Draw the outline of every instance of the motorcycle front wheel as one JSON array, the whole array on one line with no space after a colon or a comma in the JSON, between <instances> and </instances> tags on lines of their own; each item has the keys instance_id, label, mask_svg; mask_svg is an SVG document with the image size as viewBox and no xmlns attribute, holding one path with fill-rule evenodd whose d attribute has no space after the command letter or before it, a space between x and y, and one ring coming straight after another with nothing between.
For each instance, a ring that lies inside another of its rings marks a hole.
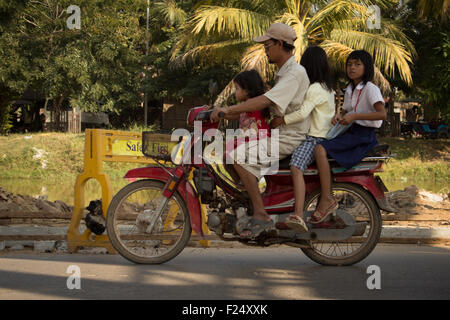
<instances>
[{"instance_id":1,"label":"motorcycle front wheel","mask_svg":"<svg viewBox=\"0 0 450 320\"><path fill-rule=\"evenodd\" d=\"M367 223L366 229L362 235L351 237L344 241L311 241L311 247L300 249L311 259L320 264L328 266L345 266L352 265L359 262L368 256L376 246L380 237L382 226L381 214L377 205L373 197L362 187L354 184L346 183L332 183L332 192L339 205L339 210L344 210L353 216L355 222L363 222ZM307 198L305 202L305 210L312 211L316 208L320 194L320 188L311 193Z\"/></svg>"},{"instance_id":2,"label":"motorcycle front wheel","mask_svg":"<svg viewBox=\"0 0 450 320\"><path fill-rule=\"evenodd\" d=\"M162 194L165 184L156 180L140 180L127 185L114 196L107 211L107 230L109 238L114 248L125 258L137 264L160 264L175 258L185 247L189 241L191 233L190 217L185 202L177 191L165 206L160 217L156 218L156 211L160 204L166 199ZM154 228L149 227L153 223Z\"/></svg>"}]
</instances>

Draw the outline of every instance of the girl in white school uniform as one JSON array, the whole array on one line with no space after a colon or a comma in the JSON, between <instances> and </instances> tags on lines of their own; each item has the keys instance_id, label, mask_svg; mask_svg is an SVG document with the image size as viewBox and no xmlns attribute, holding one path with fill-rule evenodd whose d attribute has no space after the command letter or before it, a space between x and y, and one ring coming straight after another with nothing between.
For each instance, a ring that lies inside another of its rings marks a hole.
<instances>
[{"instance_id":1,"label":"girl in white school uniform","mask_svg":"<svg viewBox=\"0 0 450 320\"><path fill-rule=\"evenodd\" d=\"M320 142L315 149L315 157L320 176L321 190L320 200L312 216L308 221L314 224L320 223L339 207L331 192L331 174L327 154L333 158L342 166L349 169L361 161L372 148L378 144L376 137L375 129L381 127L382 121L386 119L386 112L384 106L384 100L379 88L371 82L374 75L374 65L372 56L364 50L358 50L352 52L346 60L346 74L350 82L345 93L342 114L336 114L332 121L333 125L339 122L344 125L353 124L344 134L333 139Z\"/></svg>"},{"instance_id":2,"label":"girl in white school uniform","mask_svg":"<svg viewBox=\"0 0 450 320\"><path fill-rule=\"evenodd\" d=\"M303 218L303 213L305 197L305 184L303 173L314 160L314 151L317 144L325 140L326 135L332 126L332 119L335 113L334 93L332 89L330 69L325 51L319 47L310 47L303 53L300 64L306 69L310 84L304 102L299 110L279 118L275 118L271 124L274 128L278 126L303 121L309 117L310 118L311 126L305 141L297 147L292 155L290 165L294 185L295 207L295 212L286 219L286 226L299 232L306 232L308 228Z\"/></svg>"}]
</instances>

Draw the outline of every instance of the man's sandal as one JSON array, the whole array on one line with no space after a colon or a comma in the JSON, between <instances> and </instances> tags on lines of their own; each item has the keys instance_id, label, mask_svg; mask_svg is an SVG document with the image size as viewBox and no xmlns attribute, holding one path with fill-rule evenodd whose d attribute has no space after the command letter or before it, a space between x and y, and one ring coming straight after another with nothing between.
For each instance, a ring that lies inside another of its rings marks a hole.
<instances>
[{"instance_id":1,"label":"man's sandal","mask_svg":"<svg viewBox=\"0 0 450 320\"><path fill-rule=\"evenodd\" d=\"M261 233L269 231L274 228L274 223L272 220L268 221L261 220L252 218L249 222L247 226L243 231L243 232L240 237L244 239L255 240ZM246 231L250 231L250 233L248 234L243 235Z\"/></svg>"},{"instance_id":2,"label":"man's sandal","mask_svg":"<svg viewBox=\"0 0 450 320\"><path fill-rule=\"evenodd\" d=\"M331 214L336 210L337 210L339 206L337 202L335 200L326 210L322 212L316 209L312 215L306 220L310 223L313 224L317 224L322 222Z\"/></svg>"},{"instance_id":3,"label":"man's sandal","mask_svg":"<svg viewBox=\"0 0 450 320\"><path fill-rule=\"evenodd\" d=\"M308 228L306 224L302 218L296 215L290 215L286 220L285 222L287 226L291 229L301 233L302 232L307 232L308 230Z\"/></svg>"}]
</instances>

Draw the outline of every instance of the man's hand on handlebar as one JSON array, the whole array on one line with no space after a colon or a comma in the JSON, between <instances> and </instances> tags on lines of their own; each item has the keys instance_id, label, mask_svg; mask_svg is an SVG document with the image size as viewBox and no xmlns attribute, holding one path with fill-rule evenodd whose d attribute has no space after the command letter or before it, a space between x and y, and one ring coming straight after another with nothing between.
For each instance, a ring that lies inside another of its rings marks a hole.
<instances>
[{"instance_id":1,"label":"man's hand on handlebar","mask_svg":"<svg viewBox=\"0 0 450 320\"><path fill-rule=\"evenodd\" d=\"M221 119L225 118L225 117L227 113L227 109L225 108L214 108L212 113L210 117L211 122L217 122Z\"/></svg>"}]
</instances>

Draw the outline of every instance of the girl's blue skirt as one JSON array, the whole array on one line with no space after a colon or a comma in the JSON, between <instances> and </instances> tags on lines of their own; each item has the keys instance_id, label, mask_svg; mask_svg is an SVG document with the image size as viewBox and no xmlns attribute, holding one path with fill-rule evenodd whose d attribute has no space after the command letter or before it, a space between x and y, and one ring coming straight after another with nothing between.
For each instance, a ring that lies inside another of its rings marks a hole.
<instances>
[{"instance_id":1,"label":"girl's blue skirt","mask_svg":"<svg viewBox=\"0 0 450 320\"><path fill-rule=\"evenodd\" d=\"M344 134L333 139L320 142L320 143L326 150L328 155L335 159L342 167L349 169L360 162L367 154L370 150L378 144L376 137L375 128L362 126L358 124L354 123Z\"/></svg>"}]
</instances>

